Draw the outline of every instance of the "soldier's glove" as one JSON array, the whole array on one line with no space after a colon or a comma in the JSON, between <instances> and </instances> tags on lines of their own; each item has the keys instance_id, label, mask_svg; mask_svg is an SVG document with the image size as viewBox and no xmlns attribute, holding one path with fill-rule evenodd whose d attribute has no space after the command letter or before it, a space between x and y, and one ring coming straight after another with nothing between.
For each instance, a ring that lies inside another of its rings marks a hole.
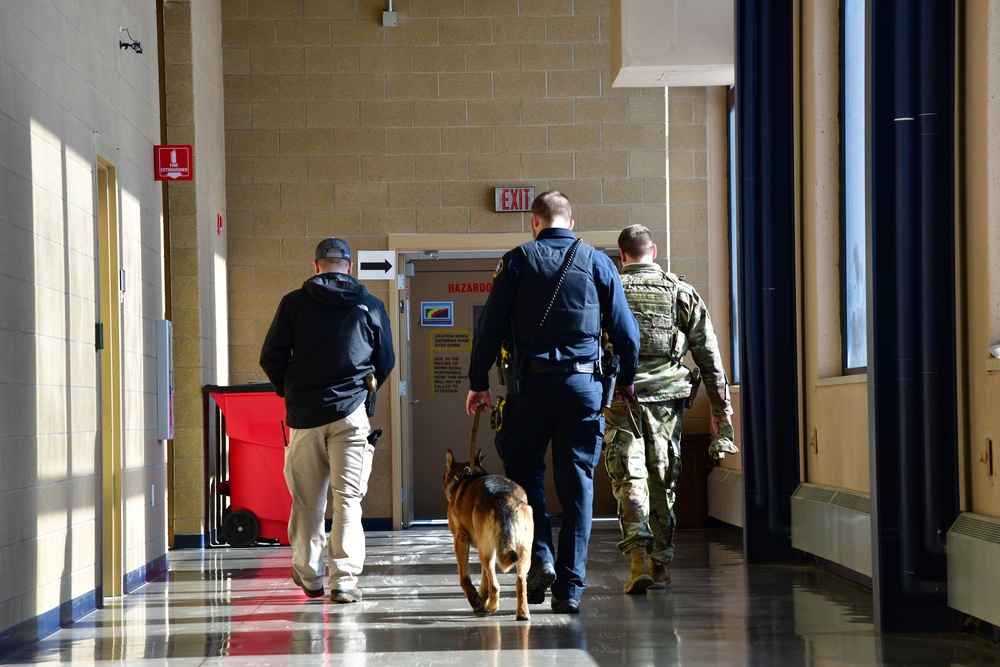
<instances>
[{"instance_id":1,"label":"soldier's glove","mask_svg":"<svg viewBox=\"0 0 1000 667\"><path fill-rule=\"evenodd\" d=\"M719 432L710 443L709 448L709 455L716 460L724 458L728 454L735 454L739 452L738 448L734 444L735 433L731 424L723 422L719 427Z\"/></svg>"}]
</instances>

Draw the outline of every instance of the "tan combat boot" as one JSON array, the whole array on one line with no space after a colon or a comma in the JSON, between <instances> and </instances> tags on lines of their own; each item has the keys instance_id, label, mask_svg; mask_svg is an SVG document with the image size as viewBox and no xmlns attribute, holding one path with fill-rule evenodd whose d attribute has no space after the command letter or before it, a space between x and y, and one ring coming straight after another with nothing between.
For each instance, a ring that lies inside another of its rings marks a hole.
<instances>
[{"instance_id":1,"label":"tan combat boot","mask_svg":"<svg viewBox=\"0 0 1000 667\"><path fill-rule=\"evenodd\" d=\"M671 577L670 571L666 564L658 563L650 558L649 563L650 574L655 584L649 588L661 589L665 587L665 585L670 583Z\"/></svg>"},{"instance_id":2,"label":"tan combat boot","mask_svg":"<svg viewBox=\"0 0 1000 667\"><path fill-rule=\"evenodd\" d=\"M630 551L632 562L629 578L623 589L625 594L642 594L655 583L650 573L649 563L647 553L645 547L636 547Z\"/></svg>"}]
</instances>

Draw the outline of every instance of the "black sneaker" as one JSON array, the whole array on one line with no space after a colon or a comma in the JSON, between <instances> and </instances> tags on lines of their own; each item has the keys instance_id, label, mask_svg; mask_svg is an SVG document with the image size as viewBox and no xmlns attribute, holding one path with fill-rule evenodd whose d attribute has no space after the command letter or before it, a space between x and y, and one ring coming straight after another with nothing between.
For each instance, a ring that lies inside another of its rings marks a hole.
<instances>
[{"instance_id":1,"label":"black sneaker","mask_svg":"<svg viewBox=\"0 0 1000 667\"><path fill-rule=\"evenodd\" d=\"M309 589L304 586L299 577L293 569L292 574L293 582L300 587L305 595L311 598L315 598L324 596L325 592L322 586L318 589Z\"/></svg>"},{"instance_id":2,"label":"black sneaker","mask_svg":"<svg viewBox=\"0 0 1000 667\"><path fill-rule=\"evenodd\" d=\"M546 592L555 580L556 576L555 570L552 563L545 562L533 564L528 573L527 578L527 600L529 604L540 604L544 602Z\"/></svg>"},{"instance_id":3,"label":"black sneaker","mask_svg":"<svg viewBox=\"0 0 1000 667\"><path fill-rule=\"evenodd\" d=\"M571 614L579 614L580 612L579 600L569 599L561 600L553 597L551 601L551 608L554 613Z\"/></svg>"}]
</instances>

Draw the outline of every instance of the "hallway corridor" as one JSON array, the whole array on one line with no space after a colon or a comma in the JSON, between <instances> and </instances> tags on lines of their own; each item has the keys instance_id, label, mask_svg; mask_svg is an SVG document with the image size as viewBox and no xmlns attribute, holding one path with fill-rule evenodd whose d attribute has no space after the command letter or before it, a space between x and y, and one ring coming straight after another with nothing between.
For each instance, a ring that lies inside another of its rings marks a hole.
<instances>
[{"instance_id":1,"label":"hallway corridor","mask_svg":"<svg viewBox=\"0 0 1000 667\"><path fill-rule=\"evenodd\" d=\"M290 578L291 549L278 547L171 551L169 575L138 590L113 607L96 612L6 660L2 664L55 663L193 666L200 665L459 665L599 665L615 667L626 665L900 665L1000 665L1000 648L976 635L877 636L873 633L871 591L810 566L744 566L740 538L724 530L679 531L671 585L634 598L620 593L628 561L616 551L617 529L614 521L597 522L591 543L587 588L579 617L552 614L548 604L532 606L530 623L515 623L513 575L501 575L501 609L494 617L474 616L459 588L450 535L445 526L368 533L368 560L361 584L366 597L360 604L342 605L306 598Z\"/></svg>"}]
</instances>

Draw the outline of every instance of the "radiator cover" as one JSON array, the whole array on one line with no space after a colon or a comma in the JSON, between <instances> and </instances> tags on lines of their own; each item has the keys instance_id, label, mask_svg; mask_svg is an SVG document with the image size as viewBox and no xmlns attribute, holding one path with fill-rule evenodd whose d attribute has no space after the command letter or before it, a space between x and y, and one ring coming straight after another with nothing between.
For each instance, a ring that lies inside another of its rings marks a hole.
<instances>
[{"instance_id":1,"label":"radiator cover","mask_svg":"<svg viewBox=\"0 0 1000 667\"><path fill-rule=\"evenodd\" d=\"M871 519L869 495L853 491L809 483L800 484L791 498L792 540L793 547L867 576L872 577Z\"/></svg>"},{"instance_id":2,"label":"radiator cover","mask_svg":"<svg viewBox=\"0 0 1000 667\"><path fill-rule=\"evenodd\" d=\"M737 527L743 528L743 505L742 472L715 466L708 475L707 486L707 513L711 517Z\"/></svg>"},{"instance_id":3,"label":"radiator cover","mask_svg":"<svg viewBox=\"0 0 1000 667\"><path fill-rule=\"evenodd\" d=\"M1000 578L996 575L1000 562L1000 519L972 513L961 513L947 533L948 606L996 626L1000 624Z\"/></svg>"}]
</instances>

